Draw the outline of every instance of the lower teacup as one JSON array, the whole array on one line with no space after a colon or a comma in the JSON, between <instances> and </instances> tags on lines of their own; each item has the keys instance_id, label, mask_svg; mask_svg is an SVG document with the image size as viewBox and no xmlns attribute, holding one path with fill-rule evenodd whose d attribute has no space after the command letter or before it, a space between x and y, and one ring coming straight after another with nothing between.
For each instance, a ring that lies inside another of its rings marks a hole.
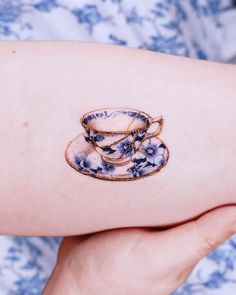
<instances>
[{"instance_id":1,"label":"lower teacup","mask_svg":"<svg viewBox=\"0 0 236 295\"><path fill-rule=\"evenodd\" d=\"M92 144L96 150L101 156L103 160L111 164L118 165L123 165L129 162L132 156L138 149L141 143L147 139L159 135L162 129L163 124L163 120L162 116L154 118L144 112L130 108L106 108L102 109L98 109L84 114L81 119L81 123L85 129L87 134L86 140ZM158 127L157 130L151 133L147 132L149 128L154 123L158 123Z\"/></svg>"}]
</instances>

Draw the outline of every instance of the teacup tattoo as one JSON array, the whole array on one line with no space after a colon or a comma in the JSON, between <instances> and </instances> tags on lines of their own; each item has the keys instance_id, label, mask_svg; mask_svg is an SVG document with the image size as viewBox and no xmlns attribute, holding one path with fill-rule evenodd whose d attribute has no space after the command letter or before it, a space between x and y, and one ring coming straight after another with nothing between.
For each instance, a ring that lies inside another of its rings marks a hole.
<instances>
[{"instance_id":1,"label":"teacup tattoo","mask_svg":"<svg viewBox=\"0 0 236 295\"><path fill-rule=\"evenodd\" d=\"M76 170L86 175L105 180L114 180L118 181L135 180L152 175L156 173L165 166L169 158L169 151L164 142L158 136L162 130L164 121L162 116L153 118L145 112L130 108L105 108L92 111L84 114L81 119L81 123L85 130L85 132L79 135L70 142L66 149L65 156L68 163ZM151 133L148 130L152 124L157 124L156 130Z\"/></svg>"}]
</instances>

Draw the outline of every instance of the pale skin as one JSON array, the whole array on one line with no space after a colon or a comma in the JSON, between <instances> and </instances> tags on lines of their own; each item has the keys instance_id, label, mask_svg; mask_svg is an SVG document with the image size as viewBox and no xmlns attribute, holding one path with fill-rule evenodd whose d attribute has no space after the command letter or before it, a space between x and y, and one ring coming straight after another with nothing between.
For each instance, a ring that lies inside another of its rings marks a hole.
<instances>
[{"instance_id":1,"label":"pale skin","mask_svg":"<svg viewBox=\"0 0 236 295\"><path fill-rule=\"evenodd\" d=\"M0 78L1 99L0 118L0 132L2 140L0 158L1 171L0 196L0 234L23 235L58 235L65 236L86 234L123 227L145 227L170 226L193 218L206 211L221 205L235 203L236 181L234 172L236 143L234 128L236 124L236 82L236 66L194 60L141 50L108 45L73 42L0 42L1 57ZM160 137L166 144L170 152L170 157L166 166L157 174L137 181L123 182L102 181L82 175L69 166L65 159L64 154L67 144L75 137L84 131L80 124L80 118L84 113L96 108L122 106L132 107L145 111L154 117L160 115L164 117L164 126ZM177 228L153 234L152 230L132 229L116 230L95 234L80 243L77 238L66 238L64 244L75 244L75 251L69 256L62 252L62 266L55 274L48 286L55 294L59 294L58 287L64 295L58 283L64 281L63 287L72 289L71 294L77 294L80 289L86 294L93 294L89 283L99 261L99 256L90 256L101 239L102 246L111 245L106 257L101 257L103 268L117 245L130 241L132 248L132 237L138 235L143 239L149 259L159 261L155 253L147 251L156 246L166 252L166 245L153 243L161 236L171 237L173 244L169 251L173 257L181 258L174 248L179 240L183 246L194 237L200 242L195 245L208 250L200 252L193 248L188 263L180 259L176 264L182 273L173 272L173 285L170 280L163 282L163 289L159 294L167 294L183 282L199 258L207 254L210 248L214 247L235 232L234 227L235 210L232 205L229 212L209 220L213 221L210 227L203 221L201 229L191 236L193 223L187 223L178 227L184 234L183 241L179 237ZM224 226L219 236L210 236L211 247L205 247L205 235L199 235L206 226L206 234L215 232L211 229L217 220ZM83 273L83 282L78 283L76 275L82 264L86 266L89 260L95 267L90 273ZM153 265L150 269L150 276L158 275L160 286L163 269ZM139 288L153 287L147 295L156 291L155 284L148 285L149 280ZM83 248L85 260L81 261L76 252ZM128 256L134 259L141 254L138 249ZM128 290L134 286L131 278L124 287ZM123 276L115 276L120 287ZM78 264L71 265L71 260L77 257ZM112 285L113 279L108 278L106 285ZM99 294L105 294L102 286L95 285L101 290ZM137 275L143 276L143 269L139 269ZM133 264L128 262L127 266L132 271ZM113 290L115 294L120 294L118 290Z\"/></svg>"},{"instance_id":2,"label":"pale skin","mask_svg":"<svg viewBox=\"0 0 236 295\"><path fill-rule=\"evenodd\" d=\"M57 264L43 291L43 295L118 295L122 294L143 295L168 295L175 291L187 278L198 261L236 232L236 205L215 209L195 220L164 231L156 231L151 229L137 228L111 230L95 234L76 237L68 237L63 240L59 248Z\"/></svg>"},{"instance_id":3,"label":"pale skin","mask_svg":"<svg viewBox=\"0 0 236 295\"><path fill-rule=\"evenodd\" d=\"M0 213L2 220L0 227L0 234L29 235L69 235L84 234L113 228L139 226L160 226L174 224L194 217L211 208L236 201L236 134L234 130L236 123L236 66L171 56L153 52L110 45L75 42L7 42L1 41L0 46L1 57L0 78L1 99L0 118L0 132L2 140L0 158ZM137 181L121 182L112 182L99 180L80 174L66 162L64 155L67 144L84 130L79 121L84 113L97 108L127 106L142 110L153 116L162 115L164 120L163 129L160 136L170 150L170 156L167 165L157 174Z\"/></svg>"}]
</instances>

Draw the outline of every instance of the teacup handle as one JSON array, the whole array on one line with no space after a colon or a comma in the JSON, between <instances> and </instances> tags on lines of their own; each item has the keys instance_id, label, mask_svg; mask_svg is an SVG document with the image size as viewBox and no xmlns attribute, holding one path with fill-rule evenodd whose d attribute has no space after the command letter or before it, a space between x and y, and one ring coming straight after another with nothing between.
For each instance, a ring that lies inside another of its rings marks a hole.
<instances>
[{"instance_id":1,"label":"teacup handle","mask_svg":"<svg viewBox=\"0 0 236 295\"><path fill-rule=\"evenodd\" d=\"M161 116L159 116L155 118L151 118L151 121L150 126L154 123L158 123L158 127L157 130L151 133L148 133L148 131L142 141L147 140L145 139L151 138L160 134L161 131L163 126L163 117Z\"/></svg>"}]
</instances>

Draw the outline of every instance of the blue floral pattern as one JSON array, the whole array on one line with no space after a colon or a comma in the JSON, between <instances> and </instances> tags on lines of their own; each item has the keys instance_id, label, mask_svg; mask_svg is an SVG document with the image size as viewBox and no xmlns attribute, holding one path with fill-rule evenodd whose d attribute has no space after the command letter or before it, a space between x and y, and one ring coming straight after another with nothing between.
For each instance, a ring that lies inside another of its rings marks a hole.
<instances>
[{"instance_id":1,"label":"blue floral pattern","mask_svg":"<svg viewBox=\"0 0 236 295\"><path fill-rule=\"evenodd\" d=\"M156 170L155 167L161 168L166 163L167 159L165 155L166 145L165 147L164 143L159 142L158 144L156 143L154 138L144 141L140 147L138 153L137 152L131 161L135 164L128 168L128 172L134 176L135 177L144 176L144 175Z\"/></svg>"},{"instance_id":2,"label":"blue floral pattern","mask_svg":"<svg viewBox=\"0 0 236 295\"><path fill-rule=\"evenodd\" d=\"M232 9L233 0L151 0L147 1L125 0L0 0L0 40L9 40L65 39L100 42L151 50L203 59L222 61L236 60L236 35L232 20L236 19L236 9ZM55 263L56 254L61 238L31 237L1 237L0 248L0 295L39 295ZM177 290L173 295L230 295L236 293L236 237L234 236L219 247L200 262L186 283ZM138 176L142 176L147 168L162 161L161 157L156 157L156 152L161 153L161 146L155 147L151 143L142 150L141 156L134 158L130 174ZM81 158L76 158L77 164L82 169L91 169L91 162ZM114 172L114 166L101 161L100 169L109 172ZM95 137L94 140L101 141L101 137Z\"/></svg>"},{"instance_id":3,"label":"blue floral pattern","mask_svg":"<svg viewBox=\"0 0 236 295\"><path fill-rule=\"evenodd\" d=\"M0 39L34 40L41 39L78 39L86 41L96 41L151 50L156 51L205 59L224 61L235 56L235 33L232 37L227 35L224 28L224 22L225 16L232 6L232 0L192 0L188 1L174 0L152 0L148 1L122 0L81 0L76 2L67 0L0 0ZM57 29L58 34L50 34L46 31L40 32L41 18L46 19ZM234 47L234 51L226 49L225 42L229 42ZM76 29L70 30L65 30L65 21ZM221 38L225 38L224 43ZM78 30L75 28L77 23Z\"/></svg>"},{"instance_id":4,"label":"blue floral pattern","mask_svg":"<svg viewBox=\"0 0 236 295\"><path fill-rule=\"evenodd\" d=\"M156 158L154 157L158 154L158 150L160 150L160 148L164 149L164 146L161 144L159 147L155 144L150 141L149 141L148 145L144 147L143 148L142 150L147 159L151 159Z\"/></svg>"},{"instance_id":5,"label":"blue floral pattern","mask_svg":"<svg viewBox=\"0 0 236 295\"><path fill-rule=\"evenodd\" d=\"M159 138L155 137L150 138L143 141L136 152L131 156L130 145L131 147L131 141L126 141L122 142L122 154L126 153L130 157L130 161L121 166L122 165L117 165L106 162L102 159L100 155L94 148L92 143L87 140L87 135L81 134L71 142L67 150L67 160L72 167L84 174L103 179L110 180L134 180L157 172L168 162L169 152L166 146Z\"/></svg>"},{"instance_id":6,"label":"blue floral pattern","mask_svg":"<svg viewBox=\"0 0 236 295\"><path fill-rule=\"evenodd\" d=\"M125 141L121 142L118 146L119 153L123 156L124 154L124 156L128 156L128 157L132 155L134 152L134 148L133 143L131 139L126 139Z\"/></svg>"},{"instance_id":7,"label":"blue floral pattern","mask_svg":"<svg viewBox=\"0 0 236 295\"><path fill-rule=\"evenodd\" d=\"M112 108L104 110L95 110L84 115L81 119L81 123L86 131L85 140L90 143L96 146L96 149L99 153L107 158L110 156L114 159L122 161L131 156L135 153L145 136L145 134L150 126L152 118L144 112L132 109L122 108ZM113 123L114 129L117 122L124 122L123 126L119 125L119 130L110 130L107 133L106 127ZM115 131L115 133L110 132Z\"/></svg>"},{"instance_id":8,"label":"blue floral pattern","mask_svg":"<svg viewBox=\"0 0 236 295\"><path fill-rule=\"evenodd\" d=\"M89 32L90 33L92 33L94 26L102 22L107 22L112 21L112 17L107 16L107 17L102 16L98 9L97 5L91 4L87 4L80 8L72 10L72 12L76 17L79 23L81 24L85 24L85 27L86 25Z\"/></svg>"},{"instance_id":9,"label":"blue floral pattern","mask_svg":"<svg viewBox=\"0 0 236 295\"><path fill-rule=\"evenodd\" d=\"M229 295L234 294L236 289L236 281L235 277L236 267L236 234L230 239L228 240L219 247L211 252L208 256L200 261L193 272L188 281L175 292L172 295L205 294L209 294L216 295L214 294L224 295L222 294Z\"/></svg>"},{"instance_id":10,"label":"blue floral pattern","mask_svg":"<svg viewBox=\"0 0 236 295\"><path fill-rule=\"evenodd\" d=\"M45 284L51 272L51 268L57 259L55 255L59 245L61 238L43 237L1 237L0 252L0 294L13 295L40 295ZM6 290L4 282L6 278L9 283L8 287Z\"/></svg>"}]
</instances>

